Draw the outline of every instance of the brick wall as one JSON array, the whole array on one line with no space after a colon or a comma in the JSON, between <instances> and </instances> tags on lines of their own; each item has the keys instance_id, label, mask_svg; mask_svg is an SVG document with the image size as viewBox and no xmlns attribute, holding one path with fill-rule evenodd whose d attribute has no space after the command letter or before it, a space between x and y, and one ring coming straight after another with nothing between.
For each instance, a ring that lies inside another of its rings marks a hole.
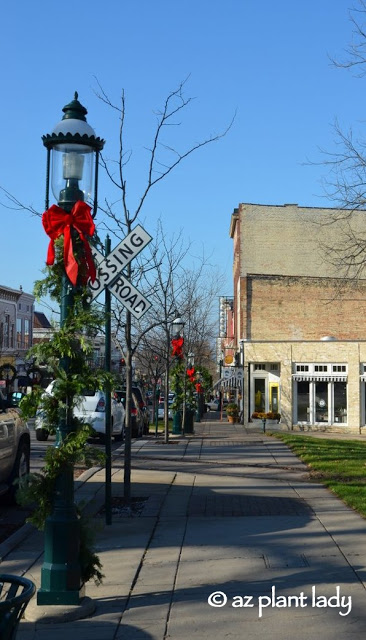
<instances>
[{"instance_id":1,"label":"brick wall","mask_svg":"<svg viewBox=\"0 0 366 640\"><path fill-rule=\"evenodd\" d=\"M249 204L241 204L232 217L231 234L235 242L235 235L238 236L240 248L240 270L242 276L251 273L310 276L336 277L350 275L345 269L341 275L338 260L351 252L352 238L357 239L365 230L365 211L356 211L349 218L349 212L344 210L301 207L296 205L273 206ZM236 216L237 222L232 224Z\"/></svg>"},{"instance_id":2,"label":"brick wall","mask_svg":"<svg viewBox=\"0 0 366 640\"><path fill-rule=\"evenodd\" d=\"M366 281L360 281L356 288L339 289L339 281L333 279L279 276L249 275L241 281L241 306L244 318L242 326L247 328L245 337L255 340L318 340L324 336L333 336L338 339L353 340L366 339Z\"/></svg>"}]
</instances>

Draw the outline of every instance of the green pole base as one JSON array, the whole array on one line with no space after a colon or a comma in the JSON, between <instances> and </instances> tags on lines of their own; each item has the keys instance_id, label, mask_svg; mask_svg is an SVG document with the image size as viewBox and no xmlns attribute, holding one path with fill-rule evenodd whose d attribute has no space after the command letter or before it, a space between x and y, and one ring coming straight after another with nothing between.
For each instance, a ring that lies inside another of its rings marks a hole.
<instances>
[{"instance_id":1,"label":"green pole base","mask_svg":"<svg viewBox=\"0 0 366 640\"><path fill-rule=\"evenodd\" d=\"M44 562L41 569L41 587L37 593L37 604L41 605L48 604L61 604L66 605L79 604L85 593L84 586L81 581L79 557L79 542L80 536L78 519L75 511L67 509L63 512L54 514L46 519L45 532L45 549Z\"/></svg>"},{"instance_id":2,"label":"green pole base","mask_svg":"<svg viewBox=\"0 0 366 640\"><path fill-rule=\"evenodd\" d=\"M181 435L182 433L182 413L181 411L177 411L173 416L173 420L172 433L174 435Z\"/></svg>"},{"instance_id":3,"label":"green pole base","mask_svg":"<svg viewBox=\"0 0 366 640\"><path fill-rule=\"evenodd\" d=\"M44 541L44 562L41 569L41 587L37 594L37 604L59 604L64 605L79 604L84 595L84 589L81 576L80 555L80 525L73 499L73 471L71 467L64 470L56 480L55 493L55 506L53 514L46 519Z\"/></svg>"},{"instance_id":4,"label":"green pole base","mask_svg":"<svg viewBox=\"0 0 366 640\"><path fill-rule=\"evenodd\" d=\"M194 432L194 421L195 411L187 407L186 409L184 426L184 430L185 434L193 434Z\"/></svg>"},{"instance_id":5,"label":"green pole base","mask_svg":"<svg viewBox=\"0 0 366 640\"><path fill-rule=\"evenodd\" d=\"M37 605L79 605L82 601L85 596L85 586L83 585L79 591L72 591L68 590L56 591L58 590L49 591L43 590L41 587L37 592Z\"/></svg>"}]
</instances>

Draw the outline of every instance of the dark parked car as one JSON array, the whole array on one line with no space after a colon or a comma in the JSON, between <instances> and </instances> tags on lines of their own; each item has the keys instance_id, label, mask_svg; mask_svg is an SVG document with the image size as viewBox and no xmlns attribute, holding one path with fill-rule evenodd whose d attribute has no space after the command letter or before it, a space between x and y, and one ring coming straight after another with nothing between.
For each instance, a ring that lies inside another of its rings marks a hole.
<instances>
[{"instance_id":1,"label":"dark parked car","mask_svg":"<svg viewBox=\"0 0 366 640\"><path fill-rule=\"evenodd\" d=\"M144 418L142 410L140 408L138 400L134 392L132 395L131 420L131 437L141 437L144 433ZM121 402L125 410L126 407L126 390L115 390L115 396L118 402Z\"/></svg>"},{"instance_id":2,"label":"dark parked car","mask_svg":"<svg viewBox=\"0 0 366 640\"><path fill-rule=\"evenodd\" d=\"M150 413L147 405L144 398L142 391L139 386L133 384L132 388L132 392L137 400L137 403L142 415L143 427L143 435L149 434ZM125 393L126 389L122 387L121 392Z\"/></svg>"}]
</instances>

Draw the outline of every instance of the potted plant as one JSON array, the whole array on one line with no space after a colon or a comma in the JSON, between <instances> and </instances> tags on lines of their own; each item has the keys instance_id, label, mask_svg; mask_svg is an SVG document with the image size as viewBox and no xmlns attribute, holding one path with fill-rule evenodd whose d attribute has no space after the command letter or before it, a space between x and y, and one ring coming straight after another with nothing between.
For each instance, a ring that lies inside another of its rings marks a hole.
<instances>
[{"instance_id":1,"label":"potted plant","mask_svg":"<svg viewBox=\"0 0 366 640\"><path fill-rule=\"evenodd\" d=\"M234 424L238 421L239 415L239 408L237 404L235 403L229 403L226 407L226 412L228 419L230 423Z\"/></svg>"}]
</instances>

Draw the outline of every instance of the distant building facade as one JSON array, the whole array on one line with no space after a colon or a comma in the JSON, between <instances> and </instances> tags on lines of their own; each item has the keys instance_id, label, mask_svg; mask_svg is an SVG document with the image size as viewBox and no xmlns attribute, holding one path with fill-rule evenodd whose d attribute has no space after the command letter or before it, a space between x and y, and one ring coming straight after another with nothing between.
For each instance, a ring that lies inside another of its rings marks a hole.
<instances>
[{"instance_id":1,"label":"distant building facade","mask_svg":"<svg viewBox=\"0 0 366 640\"><path fill-rule=\"evenodd\" d=\"M365 212L355 212L350 223L349 212L335 209L306 208L296 205L272 206L241 203L231 216L230 234L234 244L234 264L233 268L234 290L233 317L236 364L242 368L244 383L233 385L242 400L244 423L249 425L256 413L271 412L281 414L281 428L290 429L366 432L366 278L361 270L356 279L349 269L345 278L336 260L331 261L332 246L341 259L350 224L355 237L365 229Z\"/></svg>"},{"instance_id":2,"label":"distant building facade","mask_svg":"<svg viewBox=\"0 0 366 640\"><path fill-rule=\"evenodd\" d=\"M33 344L48 341L51 339L54 332L54 328L44 313L38 311L34 311L33 322Z\"/></svg>"},{"instance_id":3,"label":"distant building facade","mask_svg":"<svg viewBox=\"0 0 366 640\"><path fill-rule=\"evenodd\" d=\"M18 374L26 367L26 356L28 349L32 346L33 336L33 325L34 299L34 295L24 292L21 287L18 291L2 285L0 285L0 386L7 389L10 386L16 390L18 382Z\"/></svg>"}]
</instances>

